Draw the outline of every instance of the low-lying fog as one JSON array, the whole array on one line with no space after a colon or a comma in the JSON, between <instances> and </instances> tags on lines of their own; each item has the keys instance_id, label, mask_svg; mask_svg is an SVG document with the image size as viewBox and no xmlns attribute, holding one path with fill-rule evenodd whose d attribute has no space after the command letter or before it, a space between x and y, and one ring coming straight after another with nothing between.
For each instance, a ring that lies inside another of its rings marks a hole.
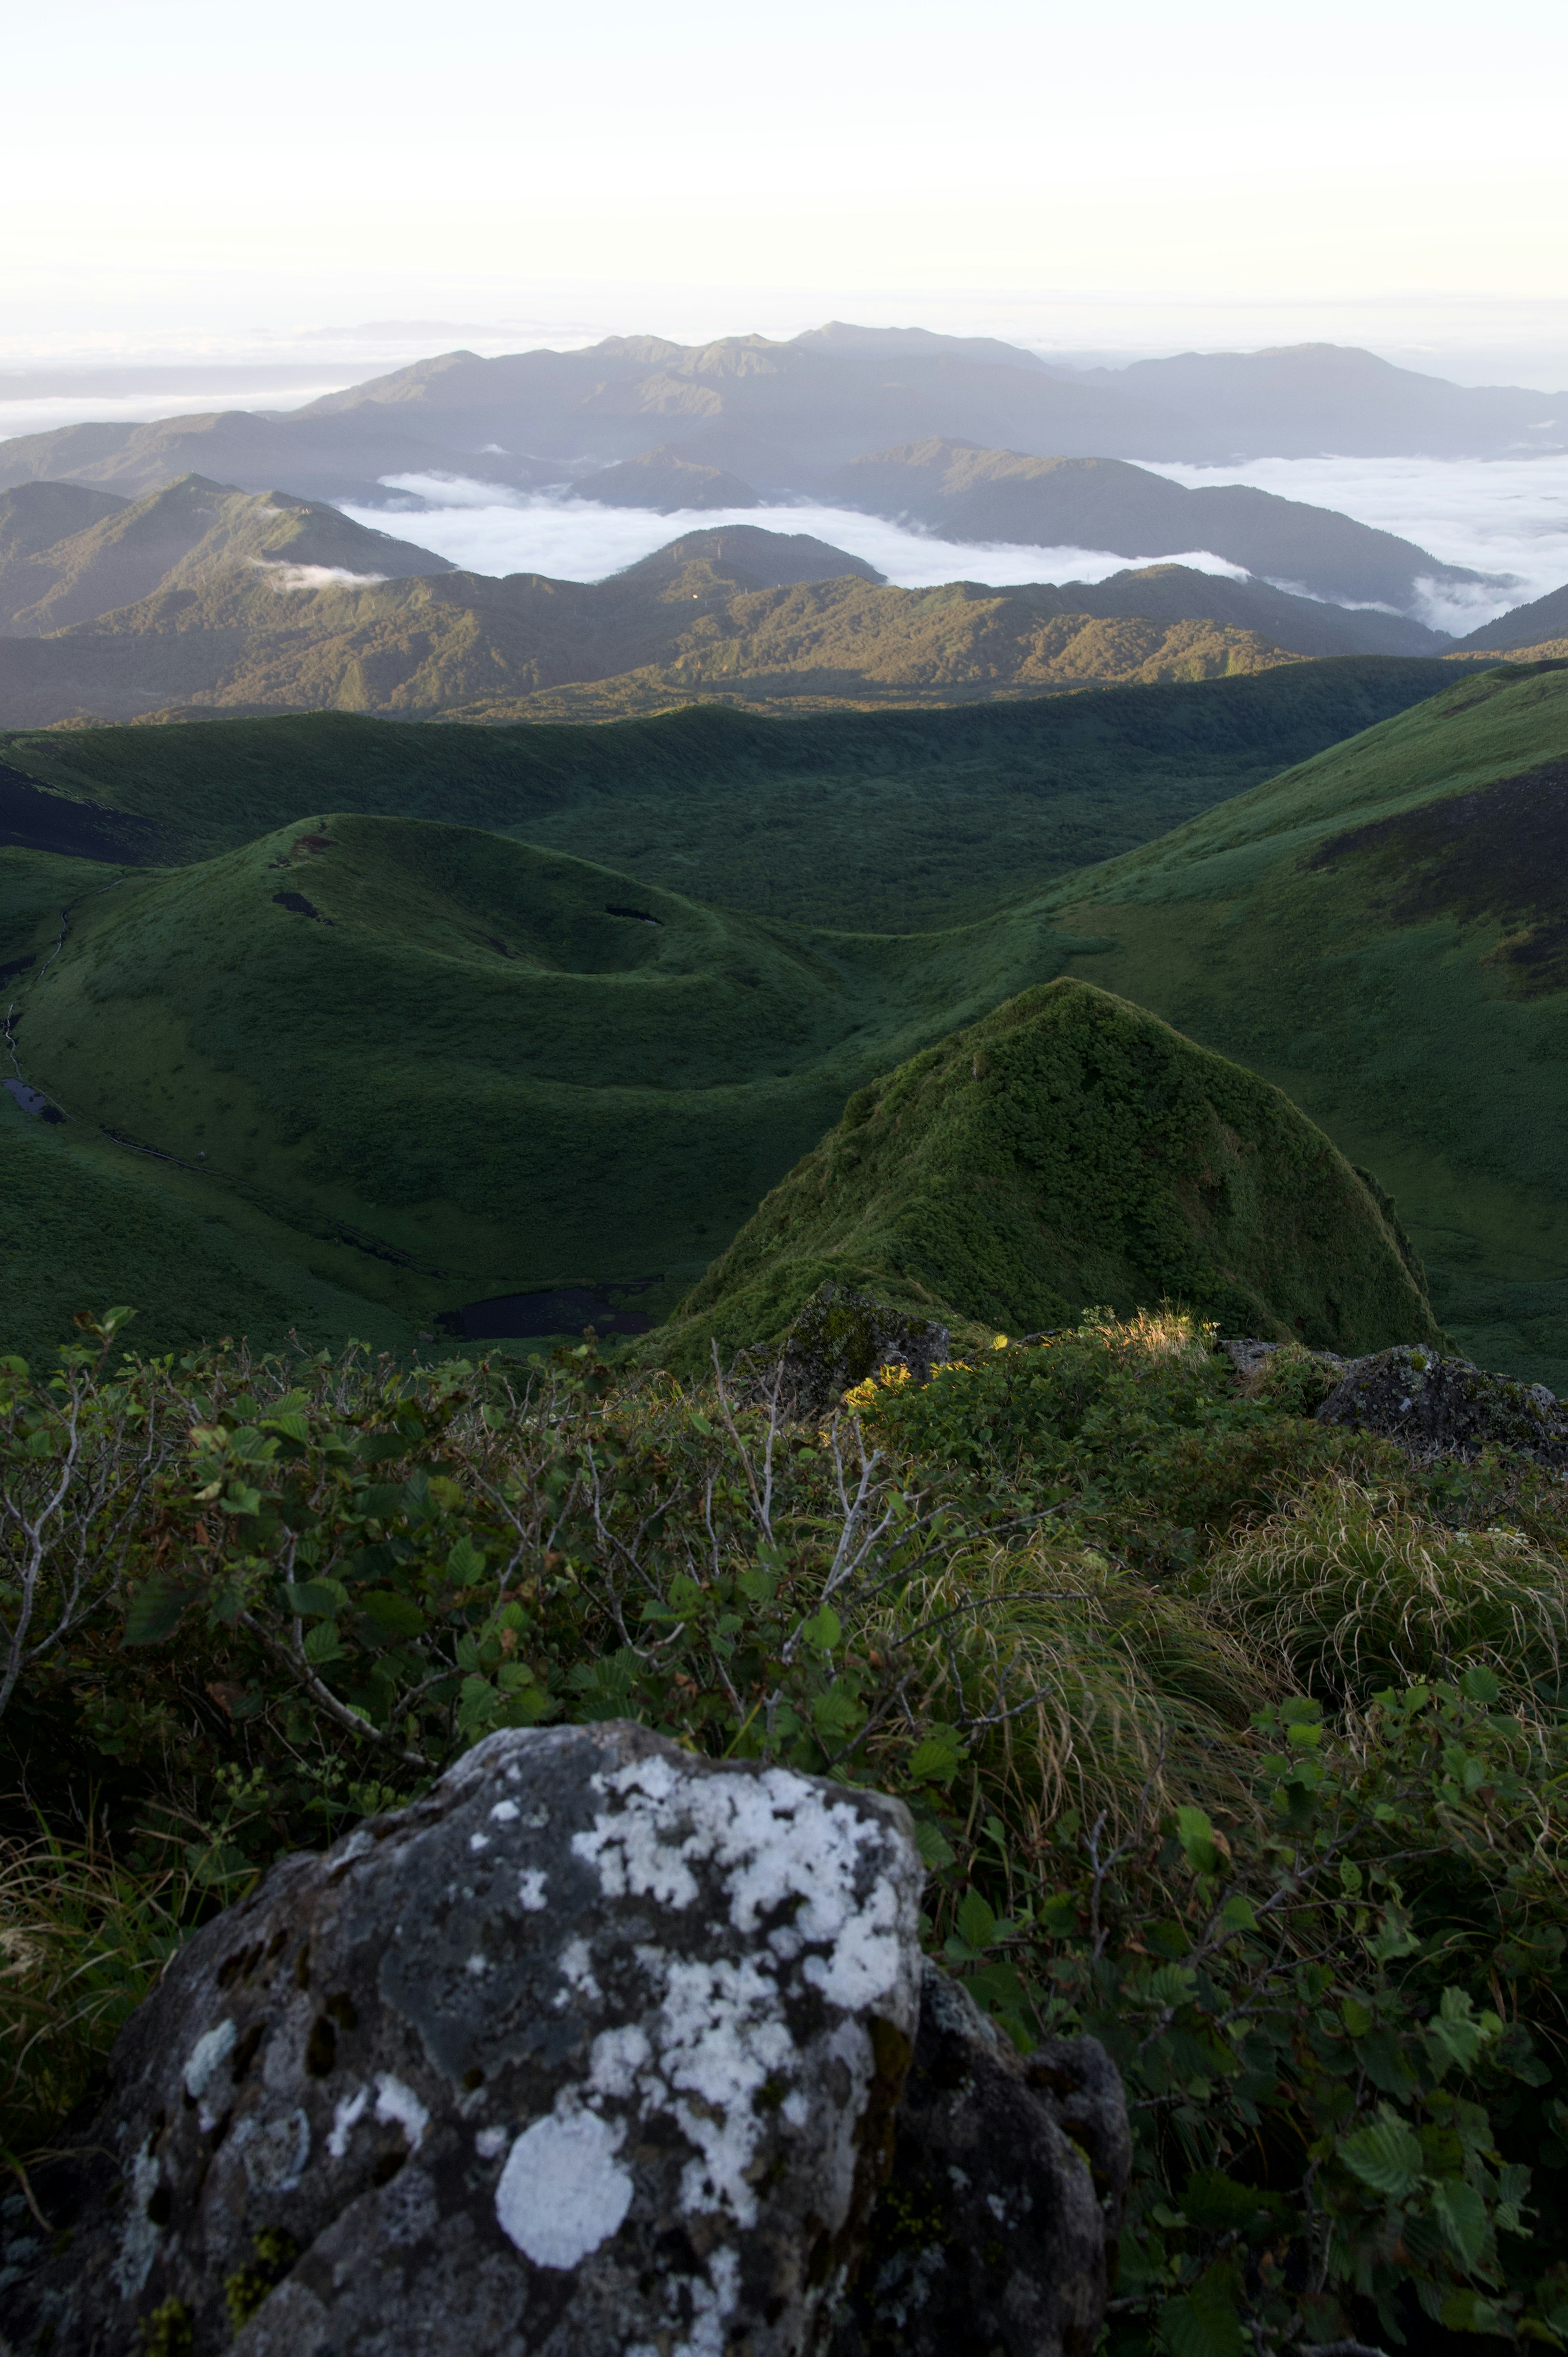
<instances>
[{"instance_id":1,"label":"low-lying fog","mask_svg":"<svg viewBox=\"0 0 1568 2357\"><path fill-rule=\"evenodd\" d=\"M1103 551L961 544L940 539L851 510L814 503L653 513L538 493L498 501L494 486L420 476L388 478L389 485L431 500L430 507L400 513L343 502L344 511L360 522L403 536L478 573L535 572L560 578L592 582L625 567L684 533L739 524L811 535L865 559L900 587L929 587L964 578L991 583L1102 578L1128 565L1129 558ZM1199 550L1174 560L1240 579L1240 568Z\"/></svg>"},{"instance_id":2,"label":"low-lying fog","mask_svg":"<svg viewBox=\"0 0 1568 2357\"><path fill-rule=\"evenodd\" d=\"M1444 461L1420 457L1262 459L1223 468L1140 461L1190 488L1237 482L1342 512L1413 542L1447 563L1515 578L1520 586L1504 599L1482 592L1458 602L1429 594L1422 618L1433 627L1464 632L1505 609L1568 583L1568 457Z\"/></svg>"},{"instance_id":3,"label":"low-lying fog","mask_svg":"<svg viewBox=\"0 0 1568 2357\"><path fill-rule=\"evenodd\" d=\"M499 498L493 486L410 475L390 482L430 503L413 512L347 507L359 521L411 538L471 570L497 575L526 571L593 581L634 562L683 533L736 523L813 534L867 560L899 586L918 587L964 578L1001 585L1027 581L1098 580L1127 565L1154 560L1077 548L951 543L851 511L808 503L668 514L606 508L546 494ZM1223 468L1147 462L1153 469L1188 485L1242 482L1311 504L1329 507L1416 543L1444 562L1513 579L1514 587L1460 594L1429 589L1417 608L1430 625L1462 634L1500 612L1568 582L1568 457L1440 462L1423 458L1262 460ZM1238 568L1200 549L1169 560L1238 577Z\"/></svg>"}]
</instances>

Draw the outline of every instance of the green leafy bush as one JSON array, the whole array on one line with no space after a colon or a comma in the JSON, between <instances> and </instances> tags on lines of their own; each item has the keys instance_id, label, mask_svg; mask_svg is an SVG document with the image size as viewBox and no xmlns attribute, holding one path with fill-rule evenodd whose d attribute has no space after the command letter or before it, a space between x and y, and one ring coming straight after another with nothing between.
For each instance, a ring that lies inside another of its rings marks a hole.
<instances>
[{"instance_id":1,"label":"green leafy bush","mask_svg":"<svg viewBox=\"0 0 1568 2357\"><path fill-rule=\"evenodd\" d=\"M46 1380L7 1361L0 1426L18 1511L0 1529L0 1631L22 1664L0 1730L16 1793L91 1796L86 1819L16 1817L1 1900L14 2021L5 2143L23 2167L177 1938L285 1851L409 1798L494 1727L628 1715L713 1756L768 1757L903 1794L929 1866L928 1938L1019 2040L1085 2027L1112 2047L1129 2087L1137 2162L1111 2328L1124 2357L1255 2357L1452 2330L1555 2342L1568 2336L1568 2080L1561 1821L1568 1739L1551 1671L1565 1507L1560 1483L1501 1458L1418 1473L1384 1445L1316 1426L1261 1386L1248 1394L1193 1323L1173 1313L994 1349L929 1383L873 1383L820 1428L570 1351L526 1374L500 1364L408 1371L359 1354L281 1364L227 1351L113 1364L107 1320ZM237 2313L264 2293L264 2255L232 2291Z\"/></svg>"}]
</instances>

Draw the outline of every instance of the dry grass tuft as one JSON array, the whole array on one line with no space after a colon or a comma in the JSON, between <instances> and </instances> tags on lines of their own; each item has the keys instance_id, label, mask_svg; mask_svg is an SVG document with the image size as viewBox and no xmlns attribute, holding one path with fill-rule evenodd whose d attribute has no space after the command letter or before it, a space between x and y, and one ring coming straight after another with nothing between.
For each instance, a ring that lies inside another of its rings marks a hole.
<instances>
[{"instance_id":1,"label":"dry grass tuft","mask_svg":"<svg viewBox=\"0 0 1568 2357\"><path fill-rule=\"evenodd\" d=\"M1181 1597L1152 1589L1090 1553L1036 1546L966 1559L923 1585L912 1627L909 1597L880 1635L914 1670L908 1699L919 1717L964 1728L988 1798L1005 1801L1015 1837L1033 1853L1044 1846L1054 1822L1069 1811L1120 1837L1195 1796L1221 1813L1249 1813L1250 1718L1275 1689L1254 1658Z\"/></svg>"},{"instance_id":2,"label":"dry grass tuft","mask_svg":"<svg viewBox=\"0 0 1568 2357\"><path fill-rule=\"evenodd\" d=\"M1568 1570L1559 1556L1532 1545L1521 1532L1499 1526L1464 1533L1426 1517L1389 1491L1336 1474L1313 1484L1293 1507L1254 1525L1212 1558L1202 1582L1201 1609L1213 1626L1279 1660L1298 1685L1330 1701L1362 1702L1391 1682L1449 1676L1469 1663L1487 1662L1512 1692L1560 1677L1568 1650Z\"/></svg>"}]
</instances>

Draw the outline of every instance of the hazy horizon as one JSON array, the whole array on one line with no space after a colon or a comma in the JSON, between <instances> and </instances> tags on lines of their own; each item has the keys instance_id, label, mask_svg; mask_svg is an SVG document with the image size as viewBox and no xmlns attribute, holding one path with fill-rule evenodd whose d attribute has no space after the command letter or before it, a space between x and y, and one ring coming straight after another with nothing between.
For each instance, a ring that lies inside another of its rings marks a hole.
<instances>
[{"instance_id":1,"label":"hazy horizon","mask_svg":"<svg viewBox=\"0 0 1568 2357\"><path fill-rule=\"evenodd\" d=\"M1557 114L1568 21L1545 0L1520 0L1503 40L1481 38L1458 0L1332 1L1261 15L1240 0L1207 0L1176 16L1154 0L1128 0L1114 27L1056 0L985 0L955 29L939 0L803 0L786 16L682 0L652 16L628 0L603 0L588 34L559 11L478 0L449 39L407 0L274 0L263 24L189 0L64 0L6 28L12 85L59 102L15 111L0 167L9 234L0 256L0 370L64 361L364 356L372 366L450 344L585 343L607 331L789 336L830 316L1003 336L1049 354L1108 357L1319 340L1350 342L1459 380L1568 387L1568 274Z\"/></svg>"}]
</instances>

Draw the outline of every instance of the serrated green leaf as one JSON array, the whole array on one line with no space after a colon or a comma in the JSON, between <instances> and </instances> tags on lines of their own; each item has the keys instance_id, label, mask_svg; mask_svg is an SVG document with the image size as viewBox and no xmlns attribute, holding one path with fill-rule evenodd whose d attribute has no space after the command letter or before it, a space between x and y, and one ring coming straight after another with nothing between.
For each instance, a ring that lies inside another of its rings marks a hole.
<instances>
[{"instance_id":1,"label":"serrated green leaf","mask_svg":"<svg viewBox=\"0 0 1568 2357\"><path fill-rule=\"evenodd\" d=\"M842 1625L839 1617L831 1605L824 1604L816 1616L803 1623L800 1633L805 1641L819 1651L830 1652L838 1646L842 1638Z\"/></svg>"},{"instance_id":2,"label":"serrated green leaf","mask_svg":"<svg viewBox=\"0 0 1568 2357\"><path fill-rule=\"evenodd\" d=\"M487 1720L494 1716L499 1704L497 1691L489 1682L476 1676L467 1676L463 1681L456 1717L458 1732L466 1732L481 1720Z\"/></svg>"},{"instance_id":3,"label":"serrated green leaf","mask_svg":"<svg viewBox=\"0 0 1568 2357\"><path fill-rule=\"evenodd\" d=\"M426 1626L425 1615L412 1598L393 1590L371 1590L358 1599L361 1609L382 1631L401 1637L413 1637L423 1633Z\"/></svg>"},{"instance_id":4,"label":"serrated green leaf","mask_svg":"<svg viewBox=\"0 0 1568 2357\"><path fill-rule=\"evenodd\" d=\"M173 1633L196 1590L163 1575L153 1575L133 1596L127 1609L122 1640L126 1646L142 1646L161 1642Z\"/></svg>"},{"instance_id":5,"label":"serrated green leaf","mask_svg":"<svg viewBox=\"0 0 1568 2357\"><path fill-rule=\"evenodd\" d=\"M1221 1862L1220 1854L1215 1843L1211 1821L1204 1811L1195 1806L1184 1805L1176 1812L1176 1834L1188 1864L1195 1873L1210 1876L1219 1872Z\"/></svg>"},{"instance_id":6,"label":"serrated green leaf","mask_svg":"<svg viewBox=\"0 0 1568 2357\"><path fill-rule=\"evenodd\" d=\"M1478 2267L1486 2255L1488 2240L1488 2223L1484 2201L1476 2189L1461 2179L1444 2179L1433 2189L1432 2208L1451 2249L1467 2269Z\"/></svg>"},{"instance_id":7,"label":"serrated green leaf","mask_svg":"<svg viewBox=\"0 0 1568 2357\"><path fill-rule=\"evenodd\" d=\"M1477 1664L1466 1670L1460 1680L1461 1690L1469 1700L1489 1708L1500 1699L1501 1688L1499 1680L1491 1669L1482 1664Z\"/></svg>"},{"instance_id":8,"label":"serrated green leaf","mask_svg":"<svg viewBox=\"0 0 1568 2357\"><path fill-rule=\"evenodd\" d=\"M917 1820L915 1826L916 1845L923 1864L932 1872L940 1872L953 1862L955 1852L939 1826L928 1820Z\"/></svg>"},{"instance_id":9,"label":"serrated green leaf","mask_svg":"<svg viewBox=\"0 0 1568 2357\"><path fill-rule=\"evenodd\" d=\"M1155 2323L1159 2341L1173 2357L1249 2357L1248 2345L1240 2321L1233 2273L1228 2264L1221 2263L1207 2270L1191 2290L1165 2302Z\"/></svg>"},{"instance_id":10,"label":"serrated green leaf","mask_svg":"<svg viewBox=\"0 0 1568 2357\"><path fill-rule=\"evenodd\" d=\"M989 1946L996 1935L997 1919L992 1908L979 1893L972 1889L965 1895L957 1910L956 1924L959 1934L969 1947L978 1952Z\"/></svg>"},{"instance_id":11,"label":"serrated green leaf","mask_svg":"<svg viewBox=\"0 0 1568 2357\"><path fill-rule=\"evenodd\" d=\"M1387 2105L1380 2105L1377 2120L1341 2141L1338 2151L1346 2165L1363 2183L1391 2200L1408 2199L1421 2185L1423 2158L1419 2141Z\"/></svg>"},{"instance_id":12,"label":"serrated green leaf","mask_svg":"<svg viewBox=\"0 0 1568 2357\"><path fill-rule=\"evenodd\" d=\"M347 1588L335 1580L312 1580L302 1583L286 1585L283 1592L290 1610L301 1617L334 1616L348 1605Z\"/></svg>"},{"instance_id":13,"label":"serrated green leaf","mask_svg":"<svg viewBox=\"0 0 1568 2357\"><path fill-rule=\"evenodd\" d=\"M468 1585L481 1577L487 1566L487 1556L465 1535L457 1540L448 1554L446 1568L455 1581L461 1585Z\"/></svg>"},{"instance_id":14,"label":"serrated green leaf","mask_svg":"<svg viewBox=\"0 0 1568 2357\"><path fill-rule=\"evenodd\" d=\"M334 1621L324 1620L317 1622L306 1631L304 1640L304 1651L306 1660L317 1666L342 1658L346 1651Z\"/></svg>"},{"instance_id":15,"label":"serrated green leaf","mask_svg":"<svg viewBox=\"0 0 1568 2357\"><path fill-rule=\"evenodd\" d=\"M953 1729L940 1727L917 1746L908 1762L908 1772L915 1781L947 1785L963 1763L964 1753L961 1739Z\"/></svg>"}]
</instances>

